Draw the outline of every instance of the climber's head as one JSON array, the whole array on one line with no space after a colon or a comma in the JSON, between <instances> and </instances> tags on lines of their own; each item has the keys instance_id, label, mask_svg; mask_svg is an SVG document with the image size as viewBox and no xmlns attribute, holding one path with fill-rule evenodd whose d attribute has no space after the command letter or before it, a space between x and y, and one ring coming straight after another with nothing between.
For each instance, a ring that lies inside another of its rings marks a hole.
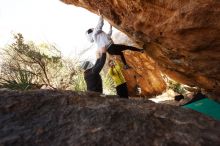
<instances>
[{"instance_id":1,"label":"climber's head","mask_svg":"<svg viewBox=\"0 0 220 146\"><path fill-rule=\"evenodd\" d=\"M87 30L87 32L88 34L93 33L94 28L91 28Z\"/></svg>"},{"instance_id":2,"label":"climber's head","mask_svg":"<svg viewBox=\"0 0 220 146\"><path fill-rule=\"evenodd\" d=\"M93 63L90 61L85 61L81 64L81 68L85 71L92 68L93 67Z\"/></svg>"},{"instance_id":3,"label":"climber's head","mask_svg":"<svg viewBox=\"0 0 220 146\"><path fill-rule=\"evenodd\" d=\"M114 60L110 59L108 62L109 67L111 67L115 66L115 64Z\"/></svg>"},{"instance_id":4,"label":"climber's head","mask_svg":"<svg viewBox=\"0 0 220 146\"><path fill-rule=\"evenodd\" d=\"M94 41L92 37L93 32L94 28L91 28L87 30L85 34L86 34L87 39L91 42L95 42Z\"/></svg>"}]
</instances>

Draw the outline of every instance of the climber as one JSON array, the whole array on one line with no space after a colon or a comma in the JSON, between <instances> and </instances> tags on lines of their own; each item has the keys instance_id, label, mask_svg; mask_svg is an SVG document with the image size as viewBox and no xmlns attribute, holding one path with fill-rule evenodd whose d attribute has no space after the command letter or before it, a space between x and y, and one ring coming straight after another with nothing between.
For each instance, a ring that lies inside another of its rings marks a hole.
<instances>
[{"instance_id":1,"label":"climber","mask_svg":"<svg viewBox=\"0 0 220 146\"><path fill-rule=\"evenodd\" d=\"M110 59L108 63L109 67L110 67L108 73L108 74L113 80L116 87L117 95L118 95L122 98L128 98L128 91L126 82L121 70L122 66L122 63L119 62L119 64L115 59L115 61L111 59Z\"/></svg>"},{"instance_id":2,"label":"climber","mask_svg":"<svg viewBox=\"0 0 220 146\"><path fill-rule=\"evenodd\" d=\"M101 93L103 92L102 82L102 78L101 78L100 74L99 74L103 67L105 63L106 59L106 52L102 52L102 54L98 53L96 55L97 59L95 65L94 65L89 61L85 61L81 66L84 71L84 77L87 87L87 91L93 91Z\"/></svg>"},{"instance_id":3,"label":"climber","mask_svg":"<svg viewBox=\"0 0 220 146\"><path fill-rule=\"evenodd\" d=\"M98 24L95 28L91 28L86 31L86 35L88 40L92 43L95 42L97 46L98 51L99 53L102 49L107 50L108 53L112 55L120 55L123 63L125 64L124 68L127 69L131 68L126 62L125 58L123 54L124 49L125 50L129 50L141 52L143 53L144 52L143 49L139 49L131 46L128 46L120 44L114 44L113 40L111 38L112 31L112 27L110 24L110 29L107 35L103 30L102 32L102 28L104 24L103 20L103 16L99 13L101 12L99 10L98 12L100 16Z\"/></svg>"}]
</instances>

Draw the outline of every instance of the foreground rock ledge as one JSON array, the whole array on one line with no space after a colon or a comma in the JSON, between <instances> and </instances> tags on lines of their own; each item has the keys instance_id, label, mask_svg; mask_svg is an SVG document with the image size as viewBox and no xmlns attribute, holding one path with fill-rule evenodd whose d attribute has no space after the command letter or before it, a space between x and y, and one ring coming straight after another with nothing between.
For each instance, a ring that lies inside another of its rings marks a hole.
<instances>
[{"instance_id":1,"label":"foreground rock ledge","mask_svg":"<svg viewBox=\"0 0 220 146\"><path fill-rule=\"evenodd\" d=\"M100 97L94 93L89 93L66 91L59 91L38 90L34 91L23 92L13 91L0 91L0 146L15 145L32 145L58 146L77 145L129 145L133 146L138 145L199 145L213 145L220 145L220 123L191 110L162 104L156 104L150 101L125 100L112 97Z\"/></svg>"}]
</instances>

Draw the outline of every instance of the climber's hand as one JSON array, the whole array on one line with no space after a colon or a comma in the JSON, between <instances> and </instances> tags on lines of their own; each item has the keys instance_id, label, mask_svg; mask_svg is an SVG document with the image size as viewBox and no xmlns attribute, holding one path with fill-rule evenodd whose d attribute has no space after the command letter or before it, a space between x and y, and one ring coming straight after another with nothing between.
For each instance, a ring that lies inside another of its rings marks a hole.
<instances>
[{"instance_id":1,"label":"climber's hand","mask_svg":"<svg viewBox=\"0 0 220 146\"><path fill-rule=\"evenodd\" d=\"M101 56L101 52L100 51L96 51L96 57L98 60Z\"/></svg>"}]
</instances>

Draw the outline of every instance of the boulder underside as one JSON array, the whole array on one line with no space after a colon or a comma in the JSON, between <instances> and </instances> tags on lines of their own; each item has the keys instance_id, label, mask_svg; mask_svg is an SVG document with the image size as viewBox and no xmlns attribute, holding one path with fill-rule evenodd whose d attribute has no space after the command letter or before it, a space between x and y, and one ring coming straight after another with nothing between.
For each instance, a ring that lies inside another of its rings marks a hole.
<instances>
[{"instance_id":1,"label":"boulder underside","mask_svg":"<svg viewBox=\"0 0 220 146\"><path fill-rule=\"evenodd\" d=\"M98 8L105 18L107 20L116 28L125 33L141 47L145 44L146 48L146 55L149 55L157 64L160 70L176 81L192 86L198 86L205 89L212 94L212 97L219 99L220 93L220 23L220 0L186 0L182 1L164 0L128 0L107 0L103 1L97 0L61 0L67 4L71 4L82 7L94 13L98 13Z\"/></svg>"}]
</instances>

